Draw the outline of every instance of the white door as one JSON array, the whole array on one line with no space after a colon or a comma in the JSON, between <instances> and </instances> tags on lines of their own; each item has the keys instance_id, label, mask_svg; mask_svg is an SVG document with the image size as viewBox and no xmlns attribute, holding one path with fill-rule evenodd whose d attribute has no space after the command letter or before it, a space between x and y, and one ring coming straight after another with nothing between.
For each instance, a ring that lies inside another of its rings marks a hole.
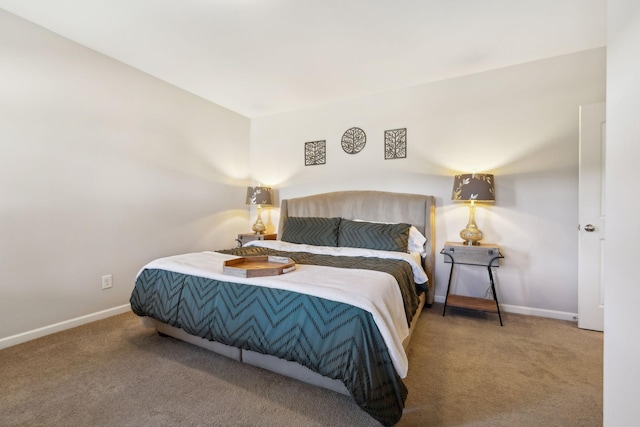
<instances>
[{"instance_id":1,"label":"white door","mask_svg":"<svg viewBox=\"0 0 640 427\"><path fill-rule=\"evenodd\" d=\"M579 328L603 331L604 327L604 297L603 280L605 261L604 245L605 237L605 158L606 126L605 103L584 105L580 107L579 202L579 229L578 324Z\"/></svg>"}]
</instances>

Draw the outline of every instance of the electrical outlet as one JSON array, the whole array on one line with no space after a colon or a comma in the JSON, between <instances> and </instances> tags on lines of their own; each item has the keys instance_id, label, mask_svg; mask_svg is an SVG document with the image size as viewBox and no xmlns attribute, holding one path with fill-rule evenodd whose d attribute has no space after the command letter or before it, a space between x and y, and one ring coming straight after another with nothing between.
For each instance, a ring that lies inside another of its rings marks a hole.
<instances>
[{"instance_id":1,"label":"electrical outlet","mask_svg":"<svg viewBox=\"0 0 640 427\"><path fill-rule=\"evenodd\" d=\"M105 289L112 288L113 284L113 282L112 275L110 274L108 275L106 275L102 276L102 289Z\"/></svg>"}]
</instances>

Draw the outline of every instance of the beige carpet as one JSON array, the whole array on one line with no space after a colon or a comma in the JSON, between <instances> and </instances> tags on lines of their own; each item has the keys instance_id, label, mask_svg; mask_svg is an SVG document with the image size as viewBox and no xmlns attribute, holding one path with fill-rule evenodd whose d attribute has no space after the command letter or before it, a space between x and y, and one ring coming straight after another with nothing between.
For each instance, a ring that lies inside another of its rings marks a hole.
<instances>
[{"instance_id":1,"label":"beige carpet","mask_svg":"<svg viewBox=\"0 0 640 427\"><path fill-rule=\"evenodd\" d=\"M36 340L0 351L0 426L373 426L378 424L356 406L350 398L236 362L170 338L161 338L152 330L144 329L135 315L128 313ZM410 368L406 384L410 392L400 426L602 426L602 333L577 329L574 323L510 314L504 314L505 327L500 327L495 315L451 309L444 318L440 304L424 311L416 330L409 355Z\"/></svg>"}]
</instances>

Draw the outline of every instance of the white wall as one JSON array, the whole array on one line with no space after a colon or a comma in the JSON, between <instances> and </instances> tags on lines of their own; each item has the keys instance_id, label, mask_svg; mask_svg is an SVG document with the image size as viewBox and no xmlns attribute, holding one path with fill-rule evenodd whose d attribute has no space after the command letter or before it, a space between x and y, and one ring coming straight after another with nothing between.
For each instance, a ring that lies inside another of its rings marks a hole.
<instances>
[{"instance_id":1,"label":"white wall","mask_svg":"<svg viewBox=\"0 0 640 427\"><path fill-rule=\"evenodd\" d=\"M244 199L244 189L251 170L253 180L276 186L279 199L342 189L376 189L436 195L438 203L437 246L454 239L467 220L467 208L449 202L453 173L475 170L496 173L498 197L495 206L478 208L478 222L488 241L500 244L507 259L498 273L499 293L511 310L563 317L577 312L577 109L580 104L604 101L605 51L599 49L445 81L252 120L249 146L249 120L0 11L0 148L0 228L0 346L36 329L116 307L126 306L137 270L148 260L168 254L233 246L236 233L249 229ZM408 159L384 160L382 138L384 129L408 127ZM367 131L368 144L362 153L348 156L339 146L343 131L355 125ZM304 167L304 141L327 139L327 165ZM436 273L438 297L443 298L448 270L439 260ZM485 288L472 286L456 281L459 293L482 294ZM100 290L100 276L114 274L114 289ZM262 213L273 229L278 219L277 208ZM485 274L474 269L463 273L486 282ZM245 162L250 151L251 167Z\"/></svg>"},{"instance_id":2,"label":"white wall","mask_svg":"<svg viewBox=\"0 0 640 427\"><path fill-rule=\"evenodd\" d=\"M496 204L478 208L477 224L485 233L485 241L500 244L506 259L498 273L499 295L510 310L570 319L577 311L577 227L578 159L578 105L605 101L605 49L597 49L386 93L375 94L328 105L251 120L251 160L255 178L278 189L279 199L323 192L353 189L394 191L435 195L438 199L436 247L441 248L445 240L459 240L458 233L467 224L468 208L450 202L453 174L461 172L490 172L496 175ZM406 126L408 134L407 159L384 160L383 131ZM346 154L339 145L343 132L354 125L367 133L367 146L357 155ZM324 139L328 142L326 165L304 166L304 142ZM458 294L483 295L486 289L486 270L470 268L463 273L480 281L481 287L461 280L455 282ZM436 297L444 297L448 272L438 254L436 277ZM277 224L278 209L270 209L272 224Z\"/></svg>"},{"instance_id":3,"label":"white wall","mask_svg":"<svg viewBox=\"0 0 640 427\"><path fill-rule=\"evenodd\" d=\"M640 325L640 282L637 269L638 253L637 243L640 239L640 223L638 219L640 203L635 195L636 174L640 157L640 78L640 59L638 55L640 44L640 3L636 0L608 0L607 98L607 149L606 156L607 182L607 213L605 291L604 380L604 425L613 427L637 425L640 418L640 369L637 364L640 359L640 341L637 336Z\"/></svg>"},{"instance_id":4,"label":"white wall","mask_svg":"<svg viewBox=\"0 0 640 427\"><path fill-rule=\"evenodd\" d=\"M250 171L246 160L249 150L249 120L65 39L0 10L0 348L34 336L33 330L128 304L136 272L152 258L183 252L231 247L238 232L247 229L248 216L243 197ZM114 288L101 291L101 275L113 274Z\"/></svg>"}]
</instances>

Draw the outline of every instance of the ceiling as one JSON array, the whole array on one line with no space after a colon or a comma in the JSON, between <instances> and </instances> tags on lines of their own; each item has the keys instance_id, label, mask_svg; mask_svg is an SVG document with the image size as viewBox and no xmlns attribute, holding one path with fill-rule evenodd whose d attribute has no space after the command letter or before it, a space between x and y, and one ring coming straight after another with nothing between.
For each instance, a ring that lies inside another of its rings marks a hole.
<instances>
[{"instance_id":1,"label":"ceiling","mask_svg":"<svg viewBox=\"0 0 640 427\"><path fill-rule=\"evenodd\" d=\"M606 42L606 0L0 0L0 8L190 92L251 118L318 105L366 94L401 88L603 46Z\"/></svg>"}]
</instances>

